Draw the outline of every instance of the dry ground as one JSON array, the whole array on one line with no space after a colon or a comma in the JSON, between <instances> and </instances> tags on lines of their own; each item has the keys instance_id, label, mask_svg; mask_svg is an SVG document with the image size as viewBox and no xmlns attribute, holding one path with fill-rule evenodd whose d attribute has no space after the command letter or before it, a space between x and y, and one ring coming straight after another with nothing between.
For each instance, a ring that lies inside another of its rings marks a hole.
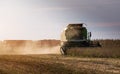
<instances>
[{"instance_id":1,"label":"dry ground","mask_svg":"<svg viewBox=\"0 0 120 74\"><path fill-rule=\"evenodd\" d=\"M54 41L47 41L47 46L48 48L45 48L43 52L43 48L40 47L42 46L46 45L46 41L41 44L41 41L35 42L28 41L28 42L24 44L24 41L19 41L16 43L16 41L13 41L12 43L8 41L8 44L5 43L7 42L1 42L0 45L0 74L120 74L120 40L102 40L99 42L103 45L102 46L101 48L73 48L73 50L69 51L68 52L69 55L65 56L59 55L61 54L51 55L36 55L39 54L40 54L40 52L44 53L51 54L50 52L58 53L59 51L59 46L54 48L49 48L50 44L52 44L52 46L56 46L56 44L59 45L59 40L58 42L54 44ZM31 55L16 55L19 54L25 54L23 53L27 54L31 54ZM13 54L15 55L5 55L5 53ZM34 52L35 54L35 55L32 55ZM42 49L42 51L39 49L40 48ZM18 42L18 45L15 44L17 44ZM37 47L38 49L35 48ZM34 49L36 50L33 50ZM54 50L56 51L53 51ZM81 58L82 57L84 58Z\"/></svg>"},{"instance_id":2,"label":"dry ground","mask_svg":"<svg viewBox=\"0 0 120 74\"><path fill-rule=\"evenodd\" d=\"M0 55L0 74L120 74L120 59L116 58L118 59L110 58L88 58L72 57L68 56L54 55Z\"/></svg>"}]
</instances>

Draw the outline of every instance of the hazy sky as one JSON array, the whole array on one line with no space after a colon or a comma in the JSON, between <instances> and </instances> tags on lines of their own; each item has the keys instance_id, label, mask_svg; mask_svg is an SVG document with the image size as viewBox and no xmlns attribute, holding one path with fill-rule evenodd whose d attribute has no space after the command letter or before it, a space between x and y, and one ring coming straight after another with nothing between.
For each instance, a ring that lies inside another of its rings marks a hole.
<instances>
[{"instance_id":1,"label":"hazy sky","mask_svg":"<svg viewBox=\"0 0 120 74\"><path fill-rule=\"evenodd\" d=\"M34 40L43 39L60 39L60 34L61 32L67 24L72 23L86 23L87 25L88 30L92 32L93 34L92 39L107 38L115 38L113 39L119 38L120 40L120 0L0 0L0 40L3 39L30 39Z\"/></svg>"}]
</instances>

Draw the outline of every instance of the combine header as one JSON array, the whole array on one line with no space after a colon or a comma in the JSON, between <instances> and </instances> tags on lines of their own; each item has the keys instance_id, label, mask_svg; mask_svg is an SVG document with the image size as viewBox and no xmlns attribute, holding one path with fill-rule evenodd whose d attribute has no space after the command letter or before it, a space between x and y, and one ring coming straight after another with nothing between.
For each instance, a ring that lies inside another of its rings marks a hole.
<instances>
[{"instance_id":1,"label":"combine header","mask_svg":"<svg viewBox=\"0 0 120 74\"><path fill-rule=\"evenodd\" d=\"M100 47L101 46L99 42L95 41L97 42L93 41L91 41L91 32L88 32L85 26L84 28L85 23L84 25L84 23L79 23L81 24L69 24L63 31L61 35L61 45L60 50L61 54L67 55L65 54L67 54L67 50L68 50L73 47Z\"/></svg>"}]
</instances>

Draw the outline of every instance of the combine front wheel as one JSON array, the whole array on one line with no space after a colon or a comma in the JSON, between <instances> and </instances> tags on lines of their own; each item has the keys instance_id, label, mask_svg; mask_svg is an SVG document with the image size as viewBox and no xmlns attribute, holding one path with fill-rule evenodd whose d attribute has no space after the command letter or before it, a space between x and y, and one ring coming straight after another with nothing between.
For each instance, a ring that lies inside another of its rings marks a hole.
<instances>
[{"instance_id":1,"label":"combine front wheel","mask_svg":"<svg viewBox=\"0 0 120 74\"><path fill-rule=\"evenodd\" d=\"M66 51L67 50L66 47L62 46L61 48L60 46L60 51L62 55L66 55L67 54Z\"/></svg>"}]
</instances>

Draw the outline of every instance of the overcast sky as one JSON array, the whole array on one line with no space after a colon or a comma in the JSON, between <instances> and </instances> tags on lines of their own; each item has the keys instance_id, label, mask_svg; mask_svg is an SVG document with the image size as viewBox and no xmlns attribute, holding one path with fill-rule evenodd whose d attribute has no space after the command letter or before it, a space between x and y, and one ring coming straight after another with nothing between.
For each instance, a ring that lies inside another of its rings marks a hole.
<instances>
[{"instance_id":1,"label":"overcast sky","mask_svg":"<svg viewBox=\"0 0 120 74\"><path fill-rule=\"evenodd\" d=\"M116 39L116 38L120 39L120 0L0 0L0 40L5 39L25 39L29 40L50 39L60 39L60 34L63 29L70 23L86 23L87 25L88 31L91 31L93 35L92 38L93 39L101 39L112 38Z\"/></svg>"}]
</instances>

